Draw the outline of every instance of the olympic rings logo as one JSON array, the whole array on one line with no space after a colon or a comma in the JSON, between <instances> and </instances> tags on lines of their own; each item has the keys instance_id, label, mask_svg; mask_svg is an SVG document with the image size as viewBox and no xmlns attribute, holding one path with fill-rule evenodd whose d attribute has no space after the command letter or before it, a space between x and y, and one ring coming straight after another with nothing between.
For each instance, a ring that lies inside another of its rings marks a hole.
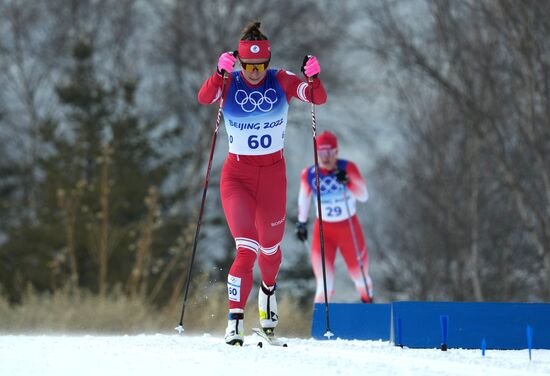
<instances>
[{"instance_id":1,"label":"olympic rings logo","mask_svg":"<svg viewBox=\"0 0 550 376\"><path fill-rule=\"evenodd\" d=\"M330 176L325 176L327 177L320 177L319 186L321 194L325 194L334 193L338 192L342 190L342 186L334 177ZM315 186L315 182L313 179L312 182L313 186Z\"/></svg>"},{"instance_id":2,"label":"olympic rings logo","mask_svg":"<svg viewBox=\"0 0 550 376\"><path fill-rule=\"evenodd\" d=\"M253 91L249 94L245 91L241 89L237 90L235 94L235 102L240 105L243 111L249 113L254 111L258 109L263 112L267 112L270 111L278 100L277 94L275 89L269 88L263 93L257 91Z\"/></svg>"}]
</instances>

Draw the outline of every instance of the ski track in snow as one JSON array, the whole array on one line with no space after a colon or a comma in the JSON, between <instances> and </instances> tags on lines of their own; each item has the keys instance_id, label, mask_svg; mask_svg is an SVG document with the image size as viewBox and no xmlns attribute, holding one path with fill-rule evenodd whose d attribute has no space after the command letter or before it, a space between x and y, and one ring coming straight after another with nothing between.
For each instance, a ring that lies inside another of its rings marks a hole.
<instances>
[{"instance_id":1,"label":"ski track in snow","mask_svg":"<svg viewBox=\"0 0 550 376\"><path fill-rule=\"evenodd\" d=\"M550 375L550 350L532 350L533 361L529 361L527 350L509 351L488 350L483 358L480 350L449 349L446 353L436 349L402 349L388 342L337 340L323 341L311 339L287 339L289 348L267 346L257 348L258 337L248 335L245 339L246 346L240 348L226 345L221 337L208 335L198 336L185 333L181 335L152 334L116 336L100 335L0 335L0 376L43 375L190 375L200 376L228 374L238 376L252 375L257 376L275 375L279 376L296 375L505 375Z\"/></svg>"}]
</instances>

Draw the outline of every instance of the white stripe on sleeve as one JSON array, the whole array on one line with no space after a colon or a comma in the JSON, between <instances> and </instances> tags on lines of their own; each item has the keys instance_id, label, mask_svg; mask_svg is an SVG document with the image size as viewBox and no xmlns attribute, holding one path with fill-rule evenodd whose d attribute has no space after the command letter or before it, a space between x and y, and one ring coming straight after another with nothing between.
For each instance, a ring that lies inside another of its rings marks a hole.
<instances>
[{"instance_id":1,"label":"white stripe on sleeve","mask_svg":"<svg viewBox=\"0 0 550 376\"><path fill-rule=\"evenodd\" d=\"M221 88L218 88L218 90L215 97L212 101L211 103L213 103L217 101L221 96Z\"/></svg>"},{"instance_id":2,"label":"white stripe on sleeve","mask_svg":"<svg viewBox=\"0 0 550 376\"><path fill-rule=\"evenodd\" d=\"M300 99L305 102L309 102L307 98L306 97L305 90L307 89L308 85L307 83L303 82L301 83L300 83L297 89L297 94Z\"/></svg>"}]
</instances>

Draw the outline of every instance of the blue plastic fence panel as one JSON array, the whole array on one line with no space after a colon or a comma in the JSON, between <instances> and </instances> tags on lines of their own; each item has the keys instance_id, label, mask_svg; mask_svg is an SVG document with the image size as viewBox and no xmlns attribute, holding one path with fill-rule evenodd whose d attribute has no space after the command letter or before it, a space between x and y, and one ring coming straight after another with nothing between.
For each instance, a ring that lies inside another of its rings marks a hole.
<instances>
[{"instance_id":1,"label":"blue plastic fence panel","mask_svg":"<svg viewBox=\"0 0 550 376\"><path fill-rule=\"evenodd\" d=\"M367 340L384 340L389 341L390 337L391 317L391 304L366 304L360 303L356 304L334 303L329 303L329 319L330 329L334 336L333 338ZM327 339L324 335L326 332L326 311L324 303L318 303L314 305L312 324L312 337L319 339Z\"/></svg>"},{"instance_id":2,"label":"blue plastic fence panel","mask_svg":"<svg viewBox=\"0 0 550 376\"><path fill-rule=\"evenodd\" d=\"M550 304L544 303L485 303L463 302L393 302L392 307L392 328L391 339L395 344L413 348L440 348L442 339L442 321L446 322L447 330L447 344L449 348L480 348L483 338L485 338L487 349L527 349L526 329L528 325L533 329L532 347L538 349L550 349ZM442 320L445 315L447 319Z\"/></svg>"}]
</instances>

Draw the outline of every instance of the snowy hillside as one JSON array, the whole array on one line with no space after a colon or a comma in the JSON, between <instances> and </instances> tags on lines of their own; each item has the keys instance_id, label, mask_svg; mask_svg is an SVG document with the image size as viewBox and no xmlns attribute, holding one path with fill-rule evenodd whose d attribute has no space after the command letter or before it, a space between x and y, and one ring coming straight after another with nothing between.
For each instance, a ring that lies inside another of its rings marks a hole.
<instances>
[{"instance_id":1,"label":"snowy hillside","mask_svg":"<svg viewBox=\"0 0 550 376\"><path fill-rule=\"evenodd\" d=\"M275 375L279 376L298 375L507 375L550 375L550 350L533 350L533 361L529 361L527 350L517 351L488 351L483 358L479 350L450 350L446 352L435 350L402 349L387 342L334 340L324 341L297 339L288 339L289 348L277 347L257 348L254 336L246 337L247 346L240 348L231 347L224 344L221 338L208 335L201 336L156 334L132 336L95 336L90 335L74 336L47 335L41 336L34 335L0 336L0 375L202 375L255 375Z\"/></svg>"}]
</instances>

